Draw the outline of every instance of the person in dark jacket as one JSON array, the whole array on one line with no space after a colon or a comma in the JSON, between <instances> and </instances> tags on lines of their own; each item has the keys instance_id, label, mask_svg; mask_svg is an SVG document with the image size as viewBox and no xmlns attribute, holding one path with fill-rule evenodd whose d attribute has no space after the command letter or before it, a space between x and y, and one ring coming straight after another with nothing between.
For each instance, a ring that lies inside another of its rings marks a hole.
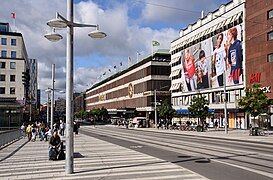
<instances>
[{"instance_id":1,"label":"person in dark jacket","mask_svg":"<svg viewBox=\"0 0 273 180\"><path fill-rule=\"evenodd\" d=\"M59 137L58 132L59 131L55 130L49 141L49 159L51 160L55 160L59 159L60 154L62 154L62 158L60 159L63 159L63 153L64 155L63 148L63 144L62 144L60 136Z\"/></svg>"},{"instance_id":2,"label":"person in dark jacket","mask_svg":"<svg viewBox=\"0 0 273 180\"><path fill-rule=\"evenodd\" d=\"M73 123L73 132L75 132L75 134L78 134L79 130L79 123L75 121Z\"/></svg>"},{"instance_id":3,"label":"person in dark jacket","mask_svg":"<svg viewBox=\"0 0 273 180\"><path fill-rule=\"evenodd\" d=\"M53 133L53 134L50 139L49 142L50 147L57 148L61 145L61 139L59 135L58 136L58 131L55 130Z\"/></svg>"}]
</instances>

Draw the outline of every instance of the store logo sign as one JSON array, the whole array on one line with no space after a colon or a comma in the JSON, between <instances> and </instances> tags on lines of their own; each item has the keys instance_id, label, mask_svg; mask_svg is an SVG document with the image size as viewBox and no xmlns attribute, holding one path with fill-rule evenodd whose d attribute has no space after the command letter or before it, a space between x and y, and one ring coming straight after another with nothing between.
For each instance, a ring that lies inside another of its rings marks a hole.
<instances>
[{"instance_id":1,"label":"store logo sign","mask_svg":"<svg viewBox=\"0 0 273 180\"><path fill-rule=\"evenodd\" d=\"M265 93L271 93L271 86L266 86L264 87L259 88Z\"/></svg>"},{"instance_id":2,"label":"store logo sign","mask_svg":"<svg viewBox=\"0 0 273 180\"><path fill-rule=\"evenodd\" d=\"M250 84L256 83L260 83L261 79L261 73L260 72L258 73L254 73L250 75Z\"/></svg>"}]
</instances>

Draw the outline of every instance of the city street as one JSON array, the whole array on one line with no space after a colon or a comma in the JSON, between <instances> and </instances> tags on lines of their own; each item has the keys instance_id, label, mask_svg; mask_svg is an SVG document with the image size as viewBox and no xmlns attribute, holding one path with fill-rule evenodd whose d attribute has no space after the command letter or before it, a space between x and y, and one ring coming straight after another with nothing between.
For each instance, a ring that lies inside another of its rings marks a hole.
<instances>
[{"instance_id":1,"label":"city street","mask_svg":"<svg viewBox=\"0 0 273 180\"><path fill-rule=\"evenodd\" d=\"M250 180L273 179L273 151L272 149L273 143L241 140L239 135L237 139L223 139L215 137L206 137L173 133L169 133L169 130L164 131L152 132L147 129L128 129L111 126L97 126L96 128L88 126L81 127L81 133L131 149L145 154L150 155L183 167L195 172L210 179L219 179L223 180L234 179L245 179Z\"/></svg>"}]
</instances>

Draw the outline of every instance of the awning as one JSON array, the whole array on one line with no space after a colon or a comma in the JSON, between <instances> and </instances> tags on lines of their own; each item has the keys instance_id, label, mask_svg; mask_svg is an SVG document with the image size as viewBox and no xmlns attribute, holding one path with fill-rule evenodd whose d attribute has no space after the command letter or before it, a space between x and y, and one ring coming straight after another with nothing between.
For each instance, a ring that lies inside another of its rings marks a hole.
<instances>
[{"instance_id":1,"label":"awning","mask_svg":"<svg viewBox=\"0 0 273 180\"><path fill-rule=\"evenodd\" d=\"M236 17L236 15L233 16L227 19L224 25L225 26L231 23L234 17Z\"/></svg>"},{"instance_id":2,"label":"awning","mask_svg":"<svg viewBox=\"0 0 273 180\"><path fill-rule=\"evenodd\" d=\"M177 62L178 60L179 62L180 56L179 56L175 58L173 58L169 64L172 64Z\"/></svg>"},{"instance_id":3,"label":"awning","mask_svg":"<svg viewBox=\"0 0 273 180\"><path fill-rule=\"evenodd\" d=\"M213 27L212 27L208 29L206 33L206 35L211 33L213 29Z\"/></svg>"},{"instance_id":4,"label":"awning","mask_svg":"<svg viewBox=\"0 0 273 180\"><path fill-rule=\"evenodd\" d=\"M201 32L201 37L203 37L204 36L206 31L202 31L204 32Z\"/></svg>"},{"instance_id":5,"label":"awning","mask_svg":"<svg viewBox=\"0 0 273 180\"><path fill-rule=\"evenodd\" d=\"M173 71L172 71L169 77L174 77L178 75L179 75L179 74L181 70L182 69L178 69Z\"/></svg>"},{"instance_id":6,"label":"awning","mask_svg":"<svg viewBox=\"0 0 273 180\"><path fill-rule=\"evenodd\" d=\"M196 36L195 34L193 41L197 40L199 38L200 34L199 32Z\"/></svg>"},{"instance_id":7,"label":"awning","mask_svg":"<svg viewBox=\"0 0 273 180\"><path fill-rule=\"evenodd\" d=\"M179 109L175 111L177 112L175 113L180 114L190 114L189 110L187 109ZM212 113L216 110L212 109L209 109L208 112L210 113Z\"/></svg>"},{"instance_id":8,"label":"awning","mask_svg":"<svg viewBox=\"0 0 273 180\"><path fill-rule=\"evenodd\" d=\"M177 84L172 84L171 89L170 87L170 91L176 90L180 88L181 83L175 83Z\"/></svg>"},{"instance_id":9,"label":"awning","mask_svg":"<svg viewBox=\"0 0 273 180\"><path fill-rule=\"evenodd\" d=\"M239 19L242 15L244 13L241 12L237 14L234 20L235 21Z\"/></svg>"}]
</instances>

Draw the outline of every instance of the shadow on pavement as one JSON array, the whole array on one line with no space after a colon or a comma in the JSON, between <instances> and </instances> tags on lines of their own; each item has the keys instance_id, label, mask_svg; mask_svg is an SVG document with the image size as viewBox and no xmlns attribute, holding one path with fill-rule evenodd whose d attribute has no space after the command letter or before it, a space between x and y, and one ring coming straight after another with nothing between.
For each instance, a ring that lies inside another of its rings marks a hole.
<instances>
[{"instance_id":1,"label":"shadow on pavement","mask_svg":"<svg viewBox=\"0 0 273 180\"><path fill-rule=\"evenodd\" d=\"M0 163L1 162L9 158L15 154L17 152L30 141L27 141L22 144L8 155L2 159L0 159Z\"/></svg>"}]
</instances>

